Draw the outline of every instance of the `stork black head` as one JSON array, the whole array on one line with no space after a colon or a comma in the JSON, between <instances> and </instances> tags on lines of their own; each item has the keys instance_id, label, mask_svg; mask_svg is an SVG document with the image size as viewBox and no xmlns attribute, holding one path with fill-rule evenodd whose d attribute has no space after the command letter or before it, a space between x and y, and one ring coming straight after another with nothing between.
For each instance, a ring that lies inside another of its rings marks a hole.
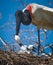
<instances>
[{"instance_id":1,"label":"stork black head","mask_svg":"<svg viewBox=\"0 0 53 65\"><path fill-rule=\"evenodd\" d=\"M25 25L29 25L31 23L31 19L30 12L27 10L26 9L23 13L21 10L19 10L15 13L16 19L16 35L18 35L20 27L20 24L23 23Z\"/></svg>"},{"instance_id":2,"label":"stork black head","mask_svg":"<svg viewBox=\"0 0 53 65\"><path fill-rule=\"evenodd\" d=\"M23 13L23 19L22 23L25 25L27 25L31 24L31 19L32 21L30 14L31 13L27 10L26 9Z\"/></svg>"}]
</instances>

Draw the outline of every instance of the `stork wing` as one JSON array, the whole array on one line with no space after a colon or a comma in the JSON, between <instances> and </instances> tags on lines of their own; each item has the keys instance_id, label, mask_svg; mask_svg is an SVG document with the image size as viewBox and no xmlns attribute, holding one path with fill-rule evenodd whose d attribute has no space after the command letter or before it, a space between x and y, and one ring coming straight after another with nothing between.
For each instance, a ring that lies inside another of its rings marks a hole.
<instances>
[{"instance_id":1,"label":"stork wing","mask_svg":"<svg viewBox=\"0 0 53 65\"><path fill-rule=\"evenodd\" d=\"M48 15L52 17L53 17L53 8L45 7L43 7L42 10L42 12L44 12Z\"/></svg>"},{"instance_id":2,"label":"stork wing","mask_svg":"<svg viewBox=\"0 0 53 65\"><path fill-rule=\"evenodd\" d=\"M53 12L52 12L49 10L42 8L37 8L37 11L36 9L34 16L33 17L34 21L35 19L34 24L37 24L37 26L48 29L52 29L53 31ZM34 19L34 17L35 17L35 18ZM35 22L36 21L38 22Z\"/></svg>"},{"instance_id":3,"label":"stork wing","mask_svg":"<svg viewBox=\"0 0 53 65\"><path fill-rule=\"evenodd\" d=\"M43 9L40 11L44 14L43 15L48 21L49 22L53 23L53 12L50 11L45 9Z\"/></svg>"}]
</instances>

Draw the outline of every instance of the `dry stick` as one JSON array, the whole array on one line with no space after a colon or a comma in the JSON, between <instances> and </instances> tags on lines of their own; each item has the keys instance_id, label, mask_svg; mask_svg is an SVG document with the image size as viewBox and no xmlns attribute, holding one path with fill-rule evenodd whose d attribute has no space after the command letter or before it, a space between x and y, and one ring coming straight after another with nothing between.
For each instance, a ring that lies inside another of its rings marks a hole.
<instances>
[{"instance_id":1,"label":"dry stick","mask_svg":"<svg viewBox=\"0 0 53 65\"><path fill-rule=\"evenodd\" d=\"M0 37L0 41L3 43L4 47L10 50L9 46L8 46L4 40Z\"/></svg>"}]
</instances>

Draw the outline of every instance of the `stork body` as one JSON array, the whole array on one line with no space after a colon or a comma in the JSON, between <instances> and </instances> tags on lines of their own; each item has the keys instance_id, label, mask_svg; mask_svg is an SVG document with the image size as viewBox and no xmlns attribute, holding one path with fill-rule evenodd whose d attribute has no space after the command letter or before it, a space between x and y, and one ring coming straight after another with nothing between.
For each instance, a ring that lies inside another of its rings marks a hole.
<instances>
[{"instance_id":1,"label":"stork body","mask_svg":"<svg viewBox=\"0 0 53 65\"><path fill-rule=\"evenodd\" d=\"M20 40L19 33L20 27L22 22L25 26L26 25L32 24L31 23L39 28L48 29L49 30L53 30L53 8L51 8L41 5L33 3L32 3L28 5L27 4L26 8L21 11L22 10L18 10L16 13L16 32L15 39L21 47L22 45L22 44Z\"/></svg>"},{"instance_id":2,"label":"stork body","mask_svg":"<svg viewBox=\"0 0 53 65\"><path fill-rule=\"evenodd\" d=\"M33 3L31 4L30 4L22 11L25 12L23 11L28 10L30 12L32 20L32 24L33 24L39 27L39 28L43 28L51 30L53 30L53 9L45 6Z\"/></svg>"}]
</instances>

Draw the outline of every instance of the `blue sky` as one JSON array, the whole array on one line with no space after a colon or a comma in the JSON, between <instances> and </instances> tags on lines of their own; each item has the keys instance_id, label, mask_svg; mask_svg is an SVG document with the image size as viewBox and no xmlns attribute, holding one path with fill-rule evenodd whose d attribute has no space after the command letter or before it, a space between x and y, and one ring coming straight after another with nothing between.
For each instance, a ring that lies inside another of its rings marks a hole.
<instances>
[{"instance_id":1,"label":"blue sky","mask_svg":"<svg viewBox=\"0 0 53 65\"><path fill-rule=\"evenodd\" d=\"M53 3L51 3L53 0L0 0L0 35L6 41L10 47L11 46L11 44L17 44L16 41L14 40L14 35L15 35L15 13L17 10L22 10L25 6L23 5L23 3L26 3L27 6L29 3L38 3L38 4L41 4L53 8ZM23 34L23 31L22 32L20 32L20 38L21 38L21 40L23 42L23 44L26 44L29 45L29 44L32 44L32 41L35 40L37 41L37 30L35 30L37 28L31 24L30 26L24 26L23 24L21 25L21 30L25 30L26 29L26 30L30 30L29 32L25 31L25 33ZM48 44L48 43L52 43L53 42L53 31L49 31L46 33L47 34L48 38L46 39L46 42L41 42L42 43L42 45ZM41 40L45 39L43 38L44 34L41 34ZM32 34L30 33L31 30L33 30ZM0 42L1 45L3 44ZM28 39L27 41L26 39ZM34 37L32 38L32 37ZM25 39L25 38L27 38ZM26 2L25 1L26 1ZM50 3L49 2L50 2ZM42 31L43 32L43 31ZM31 34L31 35L30 34ZM29 39L28 38L29 38Z\"/></svg>"}]
</instances>

